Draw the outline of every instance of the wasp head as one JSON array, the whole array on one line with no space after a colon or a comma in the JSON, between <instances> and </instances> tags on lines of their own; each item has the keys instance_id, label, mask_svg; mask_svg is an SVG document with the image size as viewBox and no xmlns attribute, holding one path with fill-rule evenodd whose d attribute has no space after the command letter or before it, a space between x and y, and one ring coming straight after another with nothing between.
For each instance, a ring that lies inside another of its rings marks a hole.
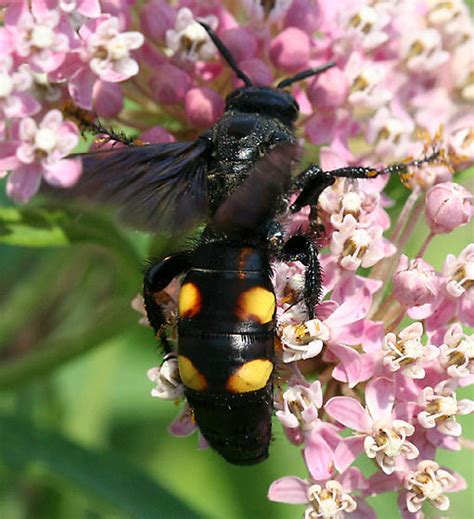
<instances>
[{"instance_id":1,"label":"wasp head","mask_svg":"<svg viewBox=\"0 0 474 519\"><path fill-rule=\"evenodd\" d=\"M286 124L290 124L296 121L299 115L299 106L294 97L289 93L281 89L269 87L252 85L239 88L231 92L226 99L226 110L230 109L242 112L258 113L279 119Z\"/></svg>"}]
</instances>

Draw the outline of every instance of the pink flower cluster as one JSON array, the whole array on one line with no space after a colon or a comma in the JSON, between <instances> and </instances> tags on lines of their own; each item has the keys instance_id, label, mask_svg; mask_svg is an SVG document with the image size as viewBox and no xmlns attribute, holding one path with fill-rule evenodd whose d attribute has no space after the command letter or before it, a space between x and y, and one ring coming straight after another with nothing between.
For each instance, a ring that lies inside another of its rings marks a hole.
<instances>
[{"instance_id":1,"label":"pink flower cluster","mask_svg":"<svg viewBox=\"0 0 474 519\"><path fill-rule=\"evenodd\" d=\"M71 153L79 142L80 134L75 122L65 120L62 111L71 100L80 107L89 110L94 109L99 115L110 116L117 115L123 107L123 93L118 83L138 74L138 63L130 54L144 43L144 36L139 32L126 30L130 22L129 17L124 15L128 10L129 2L100 2L96 0L21 0L10 2L4 13L4 24L0 31L0 178L10 172L6 188L9 196L18 202L27 202L38 190L42 179L53 185L67 188L73 185L81 174L80 161L63 158Z\"/></svg>"},{"instance_id":2,"label":"pink flower cluster","mask_svg":"<svg viewBox=\"0 0 474 519\"><path fill-rule=\"evenodd\" d=\"M305 209L284 222L289 235L297 229L311 230L322 225L325 233L318 237L324 274L323 298L316 308L316 318L309 320L300 297L305 268L299 263L274 265L280 360L290 374L287 386L276 389L276 414L290 442L301 447L308 470L308 479L287 476L271 484L269 499L306 505L306 518L375 517L364 498L395 489L400 493L400 508L405 518L421 519L425 500L443 511L450 505L445 493L463 488L462 478L434 462L436 449L460 449L461 426L457 417L472 411L472 403L456 397L456 389L474 381L474 339L462 327L474 325L474 245L467 246L458 256L448 254L439 272L422 258L434 237L469 223L473 214L471 194L457 182L452 172L474 164L474 87L471 55L474 28L464 1L293 0L228 2L101 0L23 0L7 2L0 34L0 176L7 176L7 192L15 201L28 201L37 191L42 180L64 188L73 185L81 173L78 162L67 157L79 141L79 131L65 109L71 102L115 123L135 128L143 140L158 142L193 138L216 122L224 111L226 93L241 84L220 57L197 18L214 28L245 73L257 84L268 85L303 69L334 61L337 65L324 74L292 86L302 113L296 129L313 151L319 148L319 162L325 171L348 165L380 165L424 154L416 131L433 134L443 127L436 139L442 151L443 163L414 169L403 179L411 191L398 219L392 223L386 210L393 202L382 192L388 178L359 181L342 179L320 196L317 219ZM183 395L175 363L172 359L148 372L158 398L178 399ZM414 258L405 256L405 246L423 212L429 231ZM188 407L172 426L173 434L188 434L195 428ZM376 472L366 479L352 464L360 454L373 460ZM168 296L170 321L175 322L174 292ZM387 291L387 280L393 280L391 293ZM360 267L367 269L365 277L357 273Z\"/></svg>"}]
</instances>

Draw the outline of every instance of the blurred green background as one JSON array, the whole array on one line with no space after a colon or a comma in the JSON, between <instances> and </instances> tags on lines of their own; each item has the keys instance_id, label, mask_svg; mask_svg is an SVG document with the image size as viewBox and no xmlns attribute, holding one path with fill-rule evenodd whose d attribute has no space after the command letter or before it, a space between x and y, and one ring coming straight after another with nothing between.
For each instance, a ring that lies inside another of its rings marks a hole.
<instances>
[{"instance_id":1,"label":"blurred green background","mask_svg":"<svg viewBox=\"0 0 474 519\"><path fill-rule=\"evenodd\" d=\"M159 257L171 246L167 240L117 228L107 217L86 212L46 213L34 205L20 216L9 215L15 232L8 238L15 243L37 243L37 247L0 245L0 489L0 517L8 519L141 518L186 518L190 517L240 519L253 517L298 518L304 507L270 503L266 498L267 487L274 480L285 475L306 476L298 450L286 441L277 422L270 460L255 467L233 467L209 450L198 451L196 435L183 439L171 437L165 429L178 410L173 403L152 399L145 371L161 362L151 331L137 324L139 316L130 307L130 302L141 287L141 268L150 248ZM427 259L439 270L447 252L458 254L473 237L473 225L435 239L428 250ZM470 482L474 481L472 451L439 453L439 461L458 471ZM447 516L454 519L473 518L473 492L469 490L452 495L452 507ZM398 518L394 494L369 500L384 519ZM396 181L390 183L389 191L397 202L391 213L396 216L407 191ZM407 248L413 255L428 232L421 223ZM474 441L474 416L461 418L466 437ZM0 205L4 220L14 208L3 195ZM474 191L473 170L458 177ZM360 463L367 476L374 470L370 463ZM63 241L73 242L70 246L41 247ZM427 507L428 516L440 517L434 509ZM461 397L466 397L470 390L460 390Z\"/></svg>"}]
</instances>

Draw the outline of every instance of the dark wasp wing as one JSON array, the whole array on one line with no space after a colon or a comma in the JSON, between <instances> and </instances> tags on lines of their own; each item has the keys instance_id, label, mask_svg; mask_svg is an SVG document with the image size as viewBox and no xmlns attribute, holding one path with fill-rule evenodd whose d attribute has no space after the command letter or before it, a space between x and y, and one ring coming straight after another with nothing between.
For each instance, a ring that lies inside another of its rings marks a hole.
<instances>
[{"instance_id":1,"label":"dark wasp wing","mask_svg":"<svg viewBox=\"0 0 474 519\"><path fill-rule=\"evenodd\" d=\"M293 164L297 159L301 149L297 145L289 143L280 143L259 159L251 169L246 179L218 208L211 222L211 226L216 230L224 232L237 232L254 230L274 215L278 208L282 196L287 192L291 182L291 169Z\"/></svg>"},{"instance_id":2,"label":"dark wasp wing","mask_svg":"<svg viewBox=\"0 0 474 519\"><path fill-rule=\"evenodd\" d=\"M118 148L76 155L82 159L83 172L78 182L70 189L53 188L46 186L41 192L63 199L78 199L82 198L119 209L118 215L123 222L135 228L152 232L165 231L173 234L192 227L207 217L208 210L207 191L207 172L209 144L202 138L195 141L157 144Z\"/></svg>"}]
</instances>

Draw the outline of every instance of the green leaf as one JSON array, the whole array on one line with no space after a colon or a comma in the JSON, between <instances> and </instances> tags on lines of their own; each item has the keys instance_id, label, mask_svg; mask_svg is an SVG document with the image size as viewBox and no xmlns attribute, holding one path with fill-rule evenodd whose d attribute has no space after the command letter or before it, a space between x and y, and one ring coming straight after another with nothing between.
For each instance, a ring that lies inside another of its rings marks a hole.
<instances>
[{"instance_id":1,"label":"green leaf","mask_svg":"<svg viewBox=\"0 0 474 519\"><path fill-rule=\"evenodd\" d=\"M38 430L32 424L15 416L0 415L0 455L6 463L16 468L39 463L54 475L80 487L85 491L105 500L121 511L141 519L164 517L174 517L182 519L190 519L200 517L182 502L136 467L112 453L98 452L84 448L72 442L63 436L53 432Z\"/></svg>"},{"instance_id":2,"label":"green leaf","mask_svg":"<svg viewBox=\"0 0 474 519\"><path fill-rule=\"evenodd\" d=\"M136 269L140 268L142 257L124 232L116 226L114 222L102 213L85 209L75 210L74 207L68 208L61 206L49 206L30 206L18 208L6 207L0 207L0 243L28 247L55 247L78 243L94 243L117 251L125 262Z\"/></svg>"},{"instance_id":3,"label":"green leaf","mask_svg":"<svg viewBox=\"0 0 474 519\"><path fill-rule=\"evenodd\" d=\"M57 214L38 208L26 208L0 207L0 243L4 243L12 245L34 247L63 246L68 244L69 241L64 229L60 224Z\"/></svg>"}]
</instances>

